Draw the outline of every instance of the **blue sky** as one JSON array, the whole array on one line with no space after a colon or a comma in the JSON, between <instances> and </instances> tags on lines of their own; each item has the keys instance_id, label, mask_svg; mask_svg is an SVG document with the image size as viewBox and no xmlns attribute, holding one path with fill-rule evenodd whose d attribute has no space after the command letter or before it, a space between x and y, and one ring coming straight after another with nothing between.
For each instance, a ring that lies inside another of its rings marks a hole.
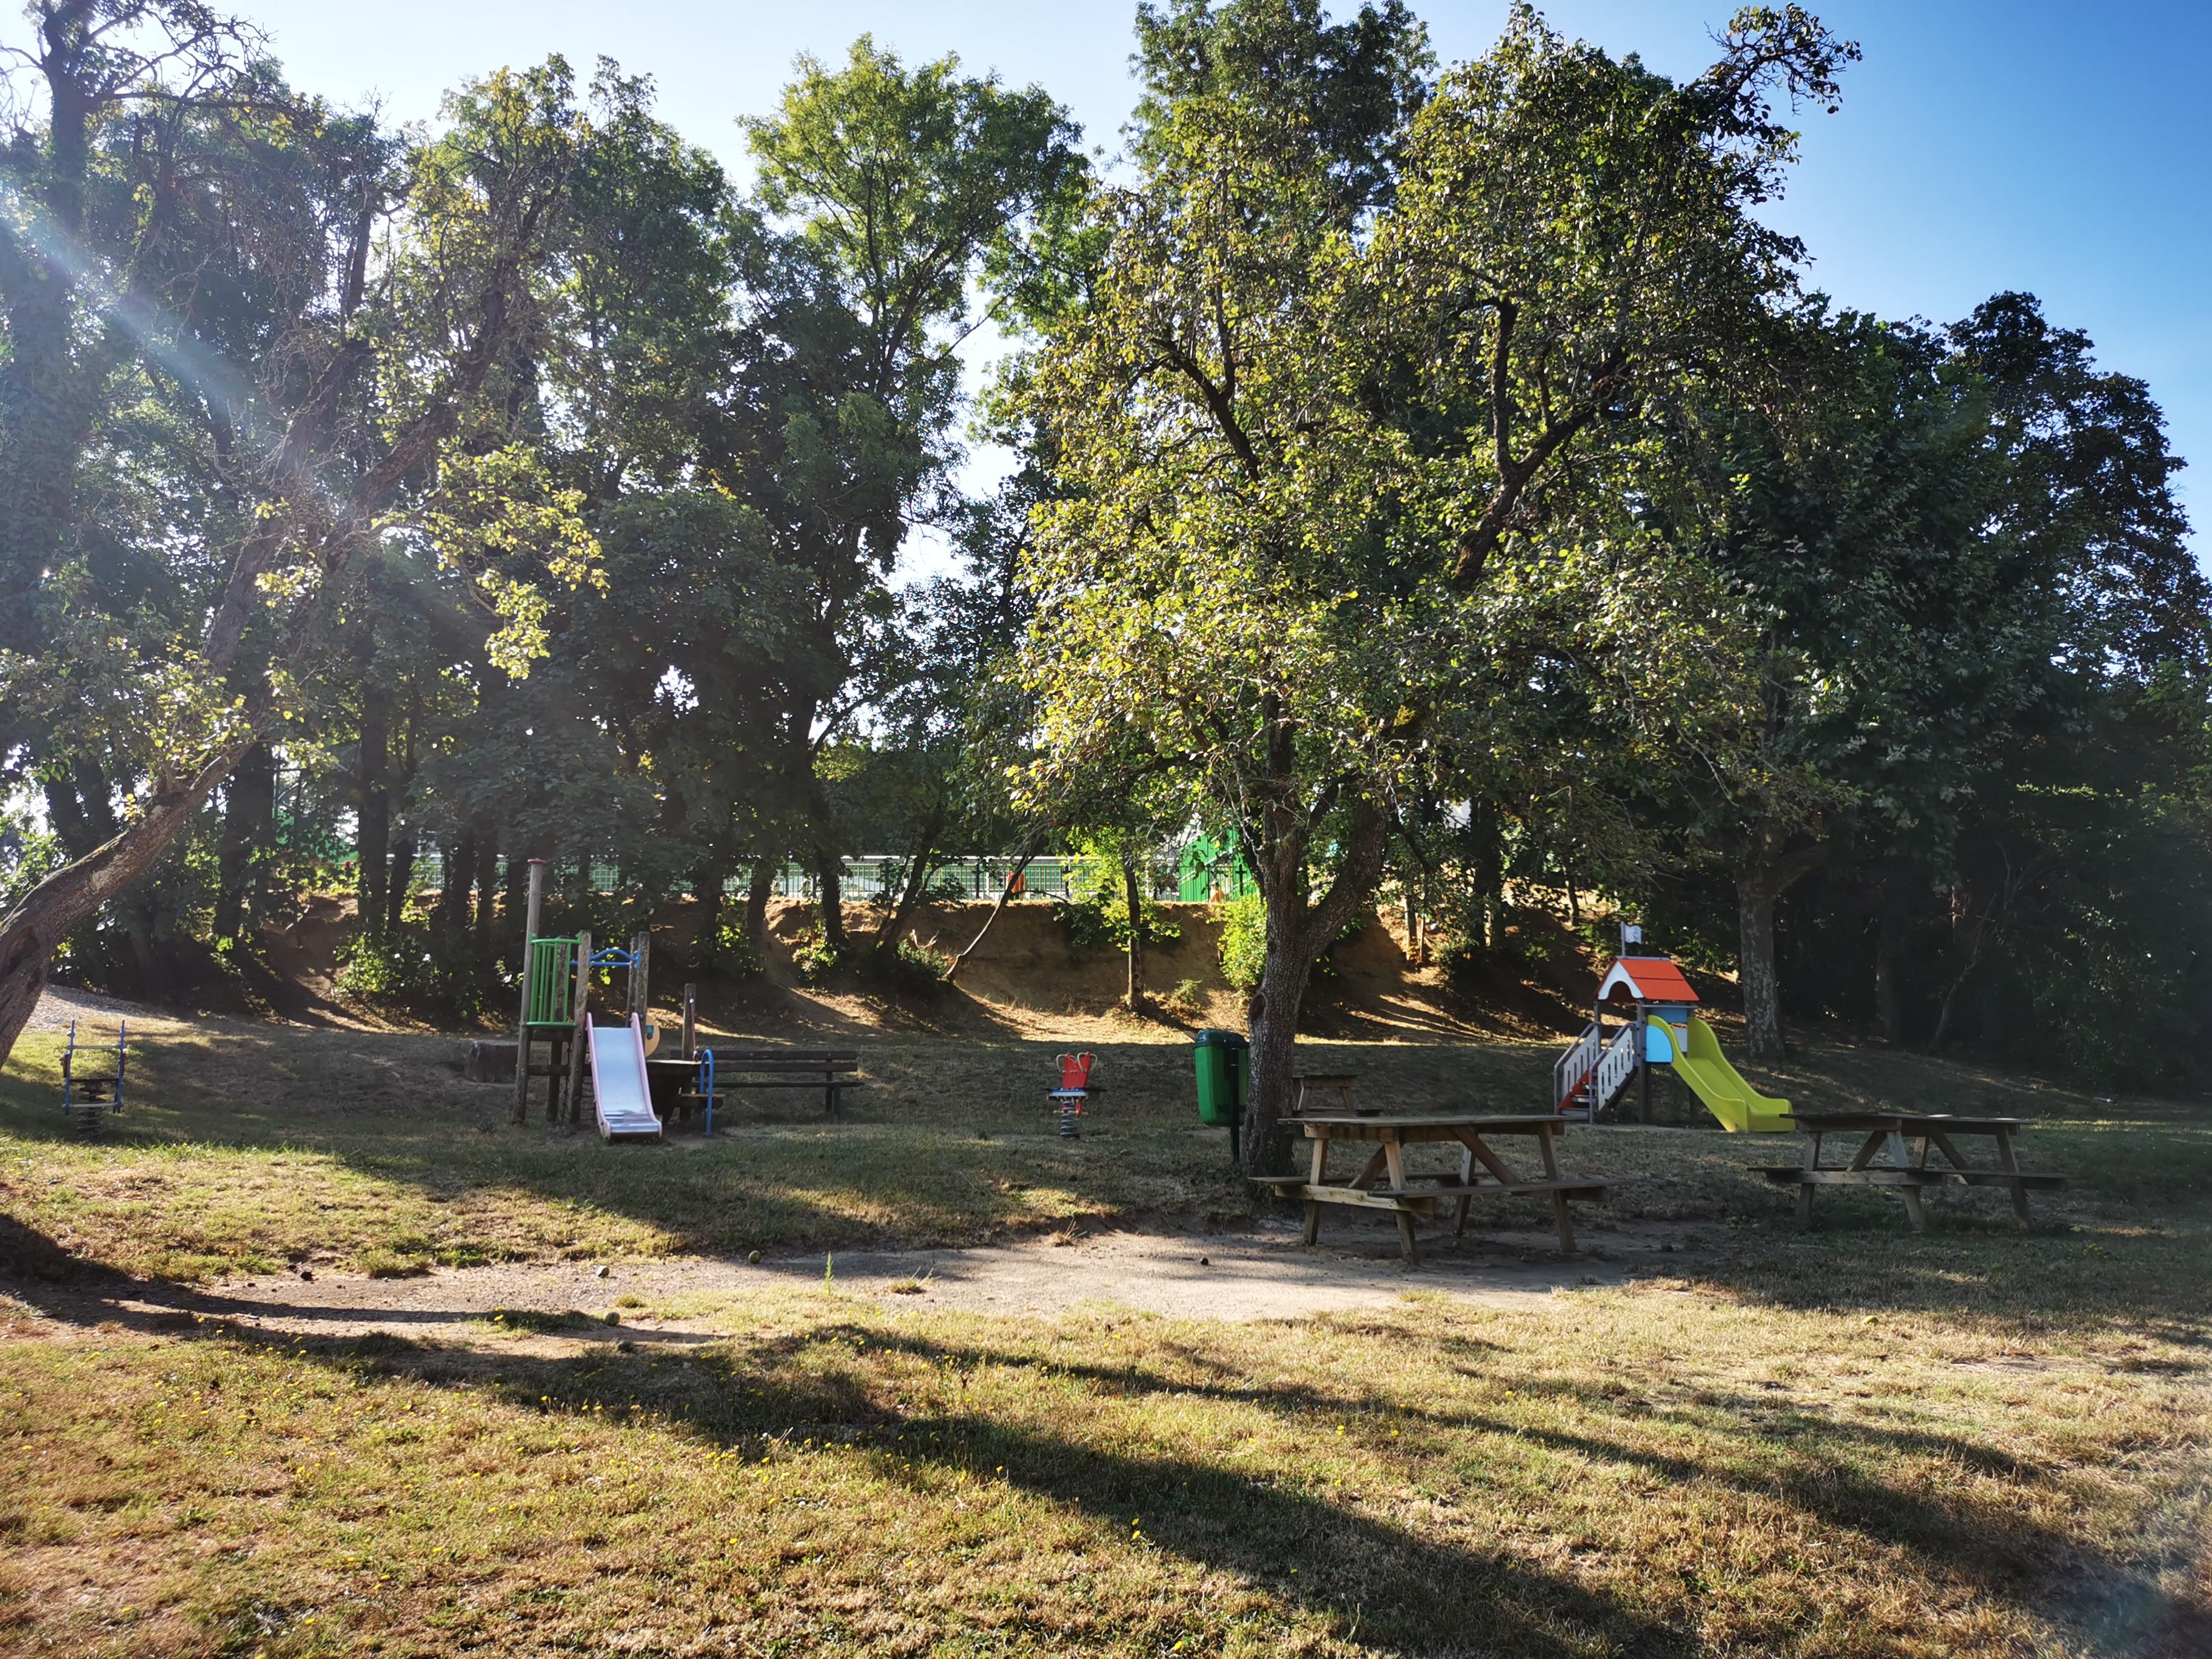
<instances>
[{"instance_id":1,"label":"blue sky","mask_svg":"<svg viewBox=\"0 0 2212 1659\"><path fill-rule=\"evenodd\" d=\"M1841 114L1804 113L1803 161L1771 221L1805 239L1814 257L1808 279L1844 303L1891 316L1953 320L2004 288L2038 293L2053 321L2089 331L2106 365L2146 379L2167 411L2176 450L2203 460L2180 483L2201 525L2212 518L2212 133L2203 66L2212 56L2212 0L1838 0L1812 8L1866 52L1847 76ZM863 30L915 58L957 52L969 66L1048 88L1110 150L1135 93L1127 72L1131 3L789 0L781 5L643 0L617 5L563 0L391 0L368 9L313 0L237 0L266 29L296 85L348 103L379 97L392 119L430 119L446 86L497 66L564 52L582 69L601 53L657 80L664 117L742 173L744 149L734 118L770 108L799 52L834 58ZM1558 0L1543 9L1557 27L1680 75L1701 69L1730 0ZM1506 0L1418 4L1445 62L1479 54L1500 28ZM2198 556L2212 556L2212 528L2198 529Z\"/></svg>"}]
</instances>

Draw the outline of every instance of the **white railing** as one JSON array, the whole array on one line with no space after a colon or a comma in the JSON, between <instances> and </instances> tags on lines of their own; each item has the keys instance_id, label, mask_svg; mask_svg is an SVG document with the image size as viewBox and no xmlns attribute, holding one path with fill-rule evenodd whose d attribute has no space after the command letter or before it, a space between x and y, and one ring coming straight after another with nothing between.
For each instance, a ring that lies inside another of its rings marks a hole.
<instances>
[{"instance_id":1,"label":"white railing","mask_svg":"<svg viewBox=\"0 0 2212 1659\"><path fill-rule=\"evenodd\" d=\"M1562 1110L1588 1079L1589 1087L1581 1112L1590 1121L1616 1097L1636 1072L1639 1025L1632 1023L1623 1026L1607 1041L1601 1041L1601 1028L1592 1023L1556 1063L1553 1073L1554 1110Z\"/></svg>"},{"instance_id":2,"label":"white railing","mask_svg":"<svg viewBox=\"0 0 2212 1659\"><path fill-rule=\"evenodd\" d=\"M1601 1058L1601 1028L1595 1022L1587 1027L1571 1047L1555 1062L1553 1077L1553 1110L1561 1109Z\"/></svg>"}]
</instances>

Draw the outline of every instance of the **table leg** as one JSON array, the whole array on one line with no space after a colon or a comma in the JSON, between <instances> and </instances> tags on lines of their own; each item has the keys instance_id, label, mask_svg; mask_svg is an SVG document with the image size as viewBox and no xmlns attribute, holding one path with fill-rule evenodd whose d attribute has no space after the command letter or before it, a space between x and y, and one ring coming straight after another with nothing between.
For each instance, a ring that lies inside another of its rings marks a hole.
<instances>
[{"instance_id":1,"label":"table leg","mask_svg":"<svg viewBox=\"0 0 2212 1659\"><path fill-rule=\"evenodd\" d=\"M1539 1135L1540 1159L1546 1179L1557 1181L1560 1176L1554 1141L1557 1131L1554 1126L1547 1124L1541 1127Z\"/></svg>"},{"instance_id":2,"label":"table leg","mask_svg":"<svg viewBox=\"0 0 2212 1659\"><path fill-rule=\"evenodd\" d=\"M1481 1163L1486 1170L1503 1184L1514 1184L1516 1179L1513 1173L1481 1140L1474 1132L1464 1128L1454 1130L1454 1133L1474 1158Z\"/></svg>"},{"instance_id":3,"label":"table leg","mask_svg":"<svg viewBox=\"0 0 2212 1659\"><path fill-rule=\"evenodd\" d=\"M1317 1241L1322 1205L1319 1201L1309 1199L1304 1204L1304 1220L1303 1243L1309 1247L1313 1246Z\"/></svg>"},{"instance_id":4,"label":"table leg","mask_svg":"<svg viewBox=\"0 0 2212 1659\"><path fill-rule=\"evenodd\" d=\"M1905 1185L1900 1190L1911 1226L1916 1233L1924 1233L1926 1230L1926 1216L1923 1200L1921 1191L1917 1186Z\"/></svg>"},{"instance_id":5,"label":"table leg","mask_svg":"<svg viewBox=\"0 0 2212 1659\"><path fill-rule=\"evenodd\" d=\"M1457 1200L1455 1237L1463 1237L1472 1197L1463 1192ZM1463 1146L1461 1152L1460 1184L1464 1188L1471 1185L1474 1162L1472 1152Z\"/></svg>"},{"instance_id":6,"label":"table leg","mask_svg":"<svg viewBox=\"0 0 2212 1659\"><path fill-rule=\"evenodd\" d=\"M1994 1135L1999 1167L2008 1173L2018 1175L2019 1169L2008 1128L1998 1127ZM2010 1184L2012 1204L2017 1218L2025 1225L2030 1220L2027 1188L2016 1180Z\"/></svg>"},{"instance_id":7,"label":"table leg","mask_svg":"<svg viewBox=\"0 0 2212 1659\"><path fill-rule=\"evenodd\" d=\"M1402 1146L1395 1140L1384 1141L1381 1152L1386 1160L1392 1185L1401 1194L1407 1189L1407 1181Z\"/></svg>"},{"instance_id":8,"label":"table leg","mask_svg":"<svg viewBox=\"0 0 2212 1659\"><path fill-rule=\"evenodd\" d=\"M1797 1224L1801 1231L1809 1230L1812 1224L1812 1210L1814 1183L1808 1181L1801 1182L1798 1188L1796 1204Z\"/></svg>"},{"instance_id":9,"label":"table leg","mask_svg":"<svg viewBox=\"0 0 2212 1659\"><path fill-rule=\"evenodd\" d=\"M1551 1195L1559 1245L1563 1254L1572 1255L1575 1250L1575 1242L1567 1197L1564 1193L1554 1190Z\"/></svg>"},{"instance_id":10,"label":"table leg","mask_svg":"<svg viewBox=\"0 0 2212 1659\"><path fill-rule=\"evenodd\" d=\"M1324 1134L1312 1136L1310 1151L1310 1184L1316 1186L1325 1184L1326 1170L1329 1148L1329 1138Z\"/></svg>"},{"instance_id":11,"label":"table leg","mask_svg":"<svg viewBox=\"0 0 2212 1659\"><path fill-rule=\"evenodd\" d=\"M1410 1211L1401 1209L1397 1212L1397 1222L1404 1259L1410 1264L1418 1261L1418 1251L1415 1231L1415 1218Z\"/></svg>"}]
</instances>

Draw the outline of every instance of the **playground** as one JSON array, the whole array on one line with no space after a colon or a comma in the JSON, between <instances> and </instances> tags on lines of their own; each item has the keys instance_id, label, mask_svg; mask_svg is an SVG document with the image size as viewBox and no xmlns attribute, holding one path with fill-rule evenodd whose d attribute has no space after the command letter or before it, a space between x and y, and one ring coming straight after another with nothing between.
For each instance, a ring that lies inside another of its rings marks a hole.
<instances>
[{"instance_id":1,"label":"playground","mask_svg":"<svg viewBox=\"0 0 2212 1659\"><path fill-rule=\"evenodd\" d=\"M1342 1210L1309 1249L1296 1209L1245 1185L1197 1111L1188 1030L981 1001L990 1023L794 999L748 1024L702 1018L697 1047L856 1050L862 1087L834 1118L809 1089L751 1096L643 1141L600 1138L587 1085L580 1123L512 1122L513 1084L469 1082L455 1036L167 1017L56 995L0 1083L10 1457L41 1474L8 1508L9 1646L27 1653L441 1653L568 1645L753 1650L1417 1653L2187 1654L2203 1650L2209 1133L2187 1103L2097 1097L2033 1078L1822 1036L1782 1071L1731 1074L1794 1112L1973 1114L2028 1119L2022 1156L2069 1178L2021 1226L2001 1189L1944 1189L1917 1234L1888 1190L1830 1191L1811 1232L1762 1170L1795 1157L1796 1134L1730 1132L1691 1079L1633 1073L1592 1124L1566 1103L1561 1157L1610 1185L1561 1254L1544 1196L1486 1196L1463 1234L1424 1219L1420 1261L1407 1263L1388 1214ZM1353 1101L1411 1115L1540 1110L1559 1086L1567 1040L1346 1025L1300 1046L1310 1073L1357 1078ZM130 1028L128 1103L91 1139L58 1109L67 1032ZM606 963L592 1007L600 1031L681 1047L680 987L659 985L633 1028L619 963ZM1048 1093L1075 1050L1104 1086L1066 1139ZM1652 1058L1668 1002L1605 1002L1601 1051L1637 1030Z\"/></svg>"}]
</instances>

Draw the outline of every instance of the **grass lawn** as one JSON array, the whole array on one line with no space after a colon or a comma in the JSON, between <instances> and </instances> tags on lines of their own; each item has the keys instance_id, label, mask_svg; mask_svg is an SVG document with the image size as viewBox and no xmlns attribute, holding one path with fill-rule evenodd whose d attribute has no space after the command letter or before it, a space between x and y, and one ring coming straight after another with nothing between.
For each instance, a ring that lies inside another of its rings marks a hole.
<instances>
[{"instance_id":1,"label":"grass lawn","mask_svg":"<svg viewBox=\"0 0 2212 1659\"><path fill-rule=\"evenodd\" d=\"M887 1653L2142 1656L2210 1653L2212 1112L2190 1103L2101 1100L1969 1066L1823 1044L1766 1083L1802 1102L2014 1109L2040 1119L2025 1154L2084 1183L2021 1233L1995 1194L1946 1194L1923 1238L1878 1194L1823 1193L1819 1231L1792 1230L1787 1199L1747 1173L1788 1151L1688 1127L1575 1133L1567 1162L1617 1181L1616 1213L1686 1220L1717 1246L1690 1269L1500 1311L1419 1291L1382 1310L1285 1322L1173 1322L1097 1305L1056 1321L998 1318L808 1290L656 1310L691 1322L680 1337L488 1322L469 1340L311 1339L106 1309L105 1270L180 1280L301 1261L402 1271L420 1263L985 1239L1012 1230L1165 1217L1197 1225L1249 1212L1218 1138L1193 1133L1182 1043L1097 1045L1113 1092L1083 1142L1057 1142L1042 1118L1052 1043L890 1040L862 1049L873 1088L844 1125L757 1121L711 1148L617 1148L505 1125L506 1092L460 1083L450 1041L207 1025L156 1039L128 1134L94 1146L61 1137L48 1041L27 1039L0 1085L0 1227L20 1270L0 1347L0 1430L12 1479L0 1495L0 1650L33 1654ZM1520 1110L1541 1097L1549 1047L1317 1046L1315 1065L1358 1071L1369 1098Z\"/></svg>"}]
</instances>

